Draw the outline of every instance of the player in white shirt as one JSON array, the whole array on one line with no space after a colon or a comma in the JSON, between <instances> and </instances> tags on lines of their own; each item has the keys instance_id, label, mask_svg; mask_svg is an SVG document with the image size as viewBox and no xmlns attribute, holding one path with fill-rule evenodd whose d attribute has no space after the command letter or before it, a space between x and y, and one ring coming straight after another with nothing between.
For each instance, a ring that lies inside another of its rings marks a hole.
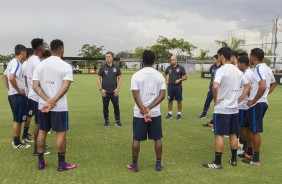
<instances>
[{"instance_id":1,"label":"player in white shirt","mask_svg":"<svg viewBox=\"0 0 282 184\"><path fill-rule=\"evenodd\" d=\"M22 140L26 142L32 143L33 142L32 137L32 135L28 133L29 128L30 124L31 117L29 115L30 112L28 106L29 108L29 104L28 101L30 100L27 100L27 119L24 125L24 130L22 136ZM34 54L34 52L32 48L27 48L26 57L26 61L23 62L22 67L22 73L24 77L26 88L26 94L28 97L28 87L26 73L27 60Z\"/></svg>"},{"instance_id":2,"label":"player in white shirt","mask_svg":"<svg viewBox=\"0 0 282 184\"><path fill-rule=\"evenodd\" d=\"M33 115L34 117L34 123L35 121L34 130L34 147L33 156L37 156L38 155L37 150L37 139L39 131L39 119L40 121L38 114L38 105L39 97L34 91L32 87L33 86L33 82L32 80L34 71L37 66L41 61L42 54L45 52L44 40L40 38L36 38L31 41L31 44L34 51L34 55L33 55L28 59L26 69L27 83L29 91L28 96L29 101L28 112L29 119L31 119ZM45 154L50 154L50 152L45 152Z\"/></svg>"},{"instance_id":3,"label":"player in white shirt","mask_svg":"<svg viewBox=\"0 0 282 184\"><path fill-rule=\"evenodd\" d=\"M40 121L39 124L39 133L37 141L38 153L38 169L43 170L46 164L43 157L44 153L44 147L46 143L46 139L47 133L52 128L53 131L56 131L56 147L58 154L58 165L57 170L59 171L68 170L76 168L76 165L72 164L65 163L66 141L66 132L68 129L68 110L67 99L66 94L73 80L72 66L67 63L61 59L64 53L64 43L60 40L54 40L50 43L52 56L46 59L39 63L35 69L33 76L33 89L40 97L38 105Z\"/></svg>"},{"instance_id":4,"label":"player in white shirt","mask_svg":"<svg viewBox=\"0 0 282 184\"><path fill-rule=\"evenodd\" d=\"M204 163L203 166L207 168L220 169L222 168L221 164L221 160L222 154L224 147L224 135L229 135L230 141L230 145L232 156L229 162L233 166L237 166L237 154L238 142L236 134L240 133L239 132L239 110L238 105L245 97L248 93L250 89L250 85L246 79L236 66L232 65L230 61L232 50L228 47L223 47L217 51L219 60L223 66L216 71L213 86L214 108L214 123L215 145L215 158L214 162L208 163ZM240 88L243 84L244 88L242 95L240 92Z\"/></svg>"},{"instance_id":5,"label":"player in white shirt","mask_svg":"<svg viewBox=\"0 0 282 184\"><path fill-rule=\"evenodd\" d=\"M243 160L243 162L257 166L260 166L260 162L259 155L261 141L260 132L263 132L263 121L264 115L268 107L267 96L273 91L276 86L276 82L273 74L271 69L264 63L262 63L264 57L264 53L262 49L256 48L251 50L250 57L250 62L255 68L252 76L251 85L252 83L249 100L247 104L250 108L248 111L248 118L252 134L251 136L251 142L253 146L253 150L254 152L253 157L250 157Z\"/></svg>"},{"instance_id":6,"label":"player in white shirt","mask_svg":"<svg viewBox=\"0 0 282 184\"><path fill-rule=\"evenodd\" d=\"M31 145L23 144L20 139L21 127L22 122L26 122L26 100L27 102L26 93L26 88L24 78L22 72L22 67L21 62L25 61L26 55L26 47L22 45L16 45L15 48L15 58L10 61L4 74L3 79L4 82L9 91L8 94L9 94L8 98L13 115L13 142L12 144L14 149L29 148L30 146Z\"/></svg>"},{"instance_id":7,"label":"player in white shirt","mask_svg":"<svg viewBox=\"0 0 282 184\"><path fill-rule=\"evenodd\" d=\"M247 111L249 108L247 104L249 97L249 93L241 102L239 105L239 114L240 134L240 138L242 139L243 147L243 148L240 154L238 149L238 153L237 153L239 157L245 157L245 154L247 154L250 152L252 152L252 146L250 142L249 143L249 147L247 143L248 139L248 135L250 134L248 118L247 117ZM250 84L251 84L251 80L252 78L253 72L249 67L249 59L247 55L243 55L238 58L238 67L243 73L243 74ZM243 92L243 88L241 85L241 93Z\"/></svg>"},{"instance_id":8,"label":"player in white shirt","mask_svg":"<svg viewBox=\"0 0 282 184\"><path fill-rule=\"evenodd\" d=\"M144 68L135 73L132 77L131 82L131 88L135 102L134 110L133 127L132 159L132 163L126 166L128 169L134 172L138 172L138 167L137 162L140 149L140 141L144 141L148 138L155 141L155 149L157 161L156 162L156 170L161 171L163 167L161 160L162 152L162 142L161 138L163 137L162 132L161 123L161 119L160 104L165 97L166 86L165 79L161 73L156 70L152 67L154 63L155 57L154 53L150 51L146 50L143 53L143 64Z\"/></svg>"}]
</instances>

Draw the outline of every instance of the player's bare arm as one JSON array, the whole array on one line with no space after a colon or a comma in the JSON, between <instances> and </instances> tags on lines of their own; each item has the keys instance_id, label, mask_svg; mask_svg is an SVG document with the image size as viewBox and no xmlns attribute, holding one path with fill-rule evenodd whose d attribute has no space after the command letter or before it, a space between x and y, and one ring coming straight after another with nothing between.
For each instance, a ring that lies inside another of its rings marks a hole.
<instances>
[{"instance_id":1,"label":"player's bare arm","mask_svg":"<svg viewBox=\"0 0 282 184\"><path fill-rule=\"evenodd\" d=\"M18 93L25 96L25 90L18 87L16 80L16 75L12 74L9 76L9 80L11 84Z\"/></svg>"},{"instance_id":2,"label":"player's bare arm","mask_svg":"<svg viewBox=\"0 0 282 184\"><path fill-rule=\"evenodd\" d=\"M161 89L159 93L159 96L146 108L150 108L148 109L150 110L159 104L164 100L166 91L165 89Z\"/></svg>"},{"instance_id":3,"label":"player's bare arm","mask_svg":"<svg viewBox=\"0 0 282 184\"><path fill-rule=\"evenodd\" d=\"M9 90L8 79L6 75L3 75L2 80L7 89Z\"/></svg>"},{"instance_id":4,"label":"player's bare arm","mask_svg":"<svg viewBox=\"0 0 282 184\"><path fill-rule=\"evenodd\" d=\"M60 89L57 93L52 99L54 103L55 103L65 95L69 89L70 86L72 81L68 80L64 80Z\"/></svg>"},{"instance_id":5,"label":"player's bare arm","mask_svg":"<svg viewBox=\"0 0 282 184\"><path fill-rule=\"evenodd\" d=\"M271 82L269 92L268 94L269 96L276 87L276 83L274 83L276 82L272 83Z\"/></svg>"},{"instance_id":6,"label":"player's bare arm","mask_svg":"<svg viewBox=\"0 0 282 184\"><path fill-rule=\"evenodd\" d=\"M244 89L241 95L238 100L238 104L247 96L250 91L251 87L249 83L248 83L244 85Z\"/></svg>"},{"instance_id":7,"label":"player's bare arm","mask_svg":"<svg viewBox=\"0 0 282 184\"><path fill-rule=\"evenodd\" d=\"M261 80L259 83L259 87L256 95L253 100L249 100L247 104L249 107L256 103L263 95L266 89L266 80Z\"/></svg>"},{"instance_id":8,"label":"player's bare arm","mask_svg":"<svg viewBox=\"0 0 282 184\"><path fill-rule=\"evenodd\" d=\"M187 75L182 75L182 78L175 81L176 84L180 83L182 81L188 80L186 79L188 78Z\"/></svg>"},{"instance_id":9,"label":"player's bare arm","mask_svg":"<svg viewBox=\"0 0 282 184\"><path fill-rule=\"evenodd\" d=\"M43 100L47 102L49 99L49 98L41 87L40 85L40 81L38 80L33 80L33 89Z\"/></svg>"}]
</instances>

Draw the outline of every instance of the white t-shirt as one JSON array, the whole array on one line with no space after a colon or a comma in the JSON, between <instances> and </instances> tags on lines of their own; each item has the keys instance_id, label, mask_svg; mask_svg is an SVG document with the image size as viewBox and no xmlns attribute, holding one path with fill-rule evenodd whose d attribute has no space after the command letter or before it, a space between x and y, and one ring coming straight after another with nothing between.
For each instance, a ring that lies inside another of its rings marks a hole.
<instances>
[{"instance_id":1,"label":"white t-shirt","mask_svg":"<svg viewBox=\"0 0 282 184\"><path fill-rule=\"evenodd\" d=\"M22 66L20 62L16 59L14 58L8 63L7 68L4 73L4 75L6 75L8 79L9 89L8 94L11 95L18 94L18 93L15 88L11 85L10 80L9 81L10 74L12 74L16 75L16 80L17 84L20 89L26 89L24 78L22 72Z\"/></svg>"},{"instance_id":2,"label":"white t-shirt","mask_svg":"<svg viewBox=\"0 0 282 184\"><path fill-rule=\"evenodd\" d=\"M156 70L151 67L145 67L134 74L131 79L131 90L139 90L140 96L141 102L142 100L143 105L148 106L156 99L159 95L160 90L164 89L165 90L166 89L166 85L165 80L162 74ZM160 108L160 104L157 105L157 106L152 109L151 109L149 113L151 117L156 117L161 115ZM135 102L134 111L134 117L143 118L143 116L140 112L140 110L138 107L136 103Z\"/></svg>"},{"instance_id":3,"label":"white t-shirt","mask_svg":"<svg viewBox=\"0 0 282 184\"><path fill-rule=\"evenodd\" d=\"M24 61L22 65L22 73L25 78L26 75L26 71L27 61Z\"/></svg>"},{"instance_id":4,"label":"white t-shirt","mask_svg":"<svg viewBox=\"0 0 282 184\"><path fill-rule=\"evenodd\" d=\"M239 109L246 110L247 110L249 109L249 105L248 107L247 103L249 99L249 94L240 102L239 107ZM245 72L243 72L243 74L250 84L251 84L251 83L253 72L252 70L248 68L248 69L245 70ZM244 88L241 84L240 91L239 95L240 94L242 94Z\"/></svg>"},{"instance_id":5,"label":"white t-shirt","mask_svg":"<svg viewBox=\"0 0 282 184\"><path fill-rule=\"evenodd\" d=\"M28 94L28 98L33 100L37 102L39 101L39 97L34 91L32 88L33 88L33 84L32 80L34 71L36 67L41 61L39 57L34 55L32 55L28 60L26 66L26 72L28 88L29 93Z\"/></svg>"},{"instance_id":6,"label":"white t-shirt","mask_svg":"<svg viewBox=\"0 0 282 184\"><path fill-rule=\"evenodd\" d=\"M248 83L247 79L244 76L240 70L235 66L231 64L226 64L220 68L216 71L215 76L214 83L219 83L218 93L217 96L217 100L222 100L219 104L215 105L214 109L214 113L223 114L235 114L239 112L238 105L238 99L241 95L240 90L241 85L244 85Z\"/></svg>"},{"instance_id":7,"label":"white t-shirt","mask_svg":"<svg viewBox=\"0 0 282 184\"><path fill-rule=\"evenodd\" d=\"M51 98L52 98L57 94L61 87L64 80L74 81L73 80L73 73L71 65L70 65L64 61L59 57L55 56L52 56L40 62L35 69L33 76L33 80L39 80L41 88L44 90L45 94ZM50 111L68 111L67 100L66 94L58 100L55 107ZM39 107L37 108L41 109L46 102L41 98L39 100Z\"/></svg>"},{"instance_id":8,"label":"white t-shirt","mask_svg":"<svg viewBox=\"0 0 282 184\"><path fill-rule=\"evenodd\" d=\"M268 103L267 101L267 97L269 92L270 86L271 83L275 83L276 82L273 74L271 69L264 63L261 63L257 65L253 73L252 78L251 88L250 95L250 100L253 100L257 93L259 86L259 82L262 80L266 80L266 89L263 95L257 102L257 103L264 102ZM253 107L255 105L254 103Z\"/></svg>"}]
</instances>

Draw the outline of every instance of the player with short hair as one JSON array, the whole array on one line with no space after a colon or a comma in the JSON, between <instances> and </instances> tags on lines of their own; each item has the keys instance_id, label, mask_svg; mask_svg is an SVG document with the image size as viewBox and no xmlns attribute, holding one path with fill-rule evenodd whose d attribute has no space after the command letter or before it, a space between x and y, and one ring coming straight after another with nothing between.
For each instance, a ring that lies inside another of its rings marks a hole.
<instances>
[{"instance_id":1,"label":"player with short hair","mask_svg":"<svg viewBox=\"0 0 282 184\"><path fill-rule=\"evenodd\" d=\"M22 65L21 63L25 60L26 56L26 47L22 45L19 44L15 46L15 58L11 60L8 64L7 68L3 76L3 80L9 92L7 93L9 94L8 98L13 115L13 140L12 145L14 149L30 148L32 146L22 143L20 139L21 127L22 122L26 122L26 100L27 102L26 93L26 89L24 77L22 71Z\"/></svg>"},{"instance_id":2,"label":"player with short hair","mask_svg":"<svg viewBox=\"0 0 282 184\"><path fill-rule=\"evenodd\" d=\"M67 99L66 94L73 80L72 66L67 63L61 59L64 53L64 43L60 40L54 40L50 43L52 56L46 59L39 63L35 69L33 77L33 89L40 97L38 105L40 122L39 120L39 133L37 141L38 155L38 170L43 170L47 163L44 160L44 147L46 143L46 139L47 133L52 128L53 131L56 131L56 147L58 154L58 165L57 170L59 171L68 170L76 168L76 165L65 162L66 144L66 132L68 129L68 110Z\"/></svg>"},{"instance_id":3,"label":"player with short hair","mask_svg":"<svg viewBox=\"0 0 282 184\"><path fill-rule=\"evenodd\" d=\"M253 156L242 160L243 162L257 166L260 166L260 161L259 157L261 141L261 137L260 135L263 131L263 120L265 113L268 109L268 105L267 96L274 90L276 86L276 82L273 74L271 69L264 63L262 63L264 56L264 51L259 48L255 48L251 50L250 57L250 62L255 68L253 73L251 82L252 86L250 93L249 102L248 100L247 104L250 108L247 113L248 113L248 119L250 124L251 134L250 138L251 138L250 142L253 147L253 152L254 152Z\"/></svg>"},{"instance_id":4,"label":"player with short hair","mask_svg":"<svg viewBox=\"0 0 282 184\"><path fill-rule=\"evenodd\" d=\"M161 119L160 104L165 97L166 87L165 79L161 73L160 73L152 67L155 60L155 56L153 52L148 50L144 50L142 58L144 68L140 70L133 75L131 79L131 88L135 102L134 110L133 125L133 132L132 155L132 163L126 166L128 169L134 172L138 172L138 167L137 162L140 149L140 141L144 141L148 138L155 141L156 163L156 170L161 172L163 165L161 160L162 152L162 142L161 138L163 137L162 132L161 123Z\"/></svg>"},{"instance_id":5,"label":"player with short hair","mask_svg":"<svg viewBox=\"0 0 282 184\"><path fill-rule=\"evenodd\" d=\"M164 76L168 85L168 97L167 95L168 103L168 111L169 111L166 117L166 119L168 119L172 118L172 111L173 101L176 100L177 102L178 111L177 116L177 120L181 120L182 100L183 100L182 95L182 81L185 81L187 78L186 72L183 66L179 65L178 62L177 57L175 56L171 56L171 65L166 68ZM167 80L166 76L168 75L169 73L169 79Z\"/></svg>"},{"instance_id":6,"label":"player with short hair","mask_svg":"<svg viewBox=\"0 0 282 184\"><path fill-rule=\"evenodd\" d=\"M28 59L26 67L26 73L28 89L29 90L28 97L28 105L29 103L28 115L30 119L34 116L34 123L35 121L34 129L34 147L33 156L37 156L38 155L37 148L37 139L39 131L39 124L38 105L39 98L40 98L33 89L33 79L32 81L34 71L37 66L41 61L42 59L42 55L45 51L44 40L40 38L36 38L31 41L31 45L34 51L34 55L33 55ZM50 152L46 151L45 154L50 154Z\"/></svg>"},{"instance_id":7,"label":"player with short hair","mask_svg":"<svg viewBox=\"0 0 282 184\"><path fill-rule=\"evenodd\" d=\"M113 64L113 54L111 51L107 51L109 52L106 52L106 62L104 65L100 67L97 79L98 86L102 96L103 104L104 124L105 128L109 126L109 110L108 108L109 104L110 99L113 105L116 123L115 122L116 126L121 127L122 125L120 121L120 115L119 102L118 95L121 84L121 72L120 68L116 65Z\"/></svg>"},{"instance_id":8,"label":"player with short hair","mask_svg":"<svg viewBox=\"0 0 282 184\"><path fill-rule=\"evenodd\" d=\"M26 103L27 107L26 106L27 110L27 119L24 125L24 130L22 135L22 139L24 142L28 142L30 143L35 142L32 139L32 135L28 133L29 128L30 124L30 120L31 120L30 116L28 116L29 110L29 103L28 105L29 100L27 100L27 105ZM32 48L27 48L26 57L26 61L23 62L22 67L22 73L24 77L27 93L26 91L26 95L28 95L28 87L26 73L26 69L27 61L30 57L31 56L35 53L34 52Z\"/></svg>"},{"instance_id":9,"label":"player with short hair","mask_svg":"<svg viewBox=\"0 0 282 184\"><path fill-rule=\"evenodd\" d=\"M219 60L223 66L216 71L213 87L214 109L214 124L215 146L215 158L214 162L208 163L204 163L203 166L207 168L220 169L222 168L221 161L222 154L224 147L224 135L229 135L230 141L230 145L232 157L229 161L232 166L237 166L237 155L238 143L236 134L239 133L239 114L238 105L245 97L248 93L250 89L250 85L246 79L236 66L232 65L230 61L232 50L228 47L223 47L217 51ZM240 86L244 86L243 92L241 93Z\"/></svg>"},{"instance_id":10,"label":"player with short hair","mask_svg":"<svg viewBox=\"0 0 282 184\"><path fill-rule=\"evenodd\" d=\"M240 150L238 150L238 153L237 153L239 157L244 157L245 153L247 153L250 149L251 147L248 148L247 143L248 139L248 135L250 134L249 126L249 122L247 116L247 111L249 108L247 104L249 97L249 95L247 95L241 102L239 105L239 114L240 134L241 139L242 137L243 148L240 154L239 153ZM252 78L253 72L249 67L249 60L248 56L244 55L243 56L239 56L237 60L238 60L238 66L239 70L243 72L243 74L250 84L251 84L251 80ZM243 88L241 85L241 92L243 92Z\"/></svg>"},{"instance_id":11,"label":"player with short hair","mask_svg":"<svg viewBox=\"0 0 282 184\"><path fill-rule=\"evenodd\" d=\"M214 55L213 58L213 64L210 68L211 78L209 87L206 99L204 106L203 111L199 118L202 119L206 118L206 115L208 110L210 106L210 104L213 99L212 93L212 89L214 78L214 74L218 68L222 67L221 66L220 62L218 60L218 55ZM209 124L204 124L207 125Z\"/></svg>"}]
</instances>

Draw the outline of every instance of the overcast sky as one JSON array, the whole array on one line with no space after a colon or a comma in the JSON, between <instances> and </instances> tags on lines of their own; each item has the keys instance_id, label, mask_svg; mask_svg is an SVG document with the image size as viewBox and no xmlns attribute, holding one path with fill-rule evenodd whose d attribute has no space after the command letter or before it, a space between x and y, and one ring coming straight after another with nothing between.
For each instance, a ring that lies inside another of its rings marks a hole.
<instances>
[{"instance_id":1,"label":"overcast sky","mask_svg":"<svg viewBox=\"0 0 282 184\"><path fill-rule=\"evenodd\" d=\"M116 52L123 50L133 50L138 46L143 46L152 45L160 35L170 38L183 38L187 41L195 45L199 48L193 55L197 55L200 49L210 50L210 55L212 55L218 50L219 46L215 44L214 40L224 40L229 38L231 33L236 36L243 36L243 30L233 31L228 34L228 30L270 24L259 29L247 29L245 36L247 44L260 43L264 40L271 40L271 27L272 22L279 14L282 19L282 1L278 0L193 0L101 0L51 0L45 1L39 0L11 1L1 0L0 11L0 54L5 55L12 53L15 45L19 43L29 47L32 39L37 37L42 38L48 43L54 39L61 39L65 44L65 56L77 56L82 45L86 43L99 46L103 45L106 50L110 50Z\"/></svg>"}]
</instances>

